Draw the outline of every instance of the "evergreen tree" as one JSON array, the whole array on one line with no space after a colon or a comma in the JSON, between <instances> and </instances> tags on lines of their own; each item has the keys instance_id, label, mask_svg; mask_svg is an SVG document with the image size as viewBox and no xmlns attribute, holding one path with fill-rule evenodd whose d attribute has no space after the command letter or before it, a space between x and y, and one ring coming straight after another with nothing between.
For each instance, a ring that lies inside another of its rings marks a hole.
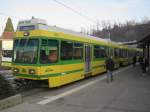
<instances>
[{"instance_id":1,"label":"evergreen tree","mask_svg":"<svg viewBox=\"0 0 150 112\"><path fill-rule=\"evenodd\" d=\"M7 20L6 25L4 31L5 32L14 32L14 30L12 22L10 16Z\"/></svg>"}]
</instances>

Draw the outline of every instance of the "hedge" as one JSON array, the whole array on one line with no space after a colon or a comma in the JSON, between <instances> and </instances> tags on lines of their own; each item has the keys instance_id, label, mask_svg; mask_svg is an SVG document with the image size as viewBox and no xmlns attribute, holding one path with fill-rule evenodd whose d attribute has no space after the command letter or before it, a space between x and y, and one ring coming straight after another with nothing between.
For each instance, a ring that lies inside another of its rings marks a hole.
<instances>
[{"instance_id":1,"label":"hedge","mask_svg":"<svg viewBox=\"0 0 150 112\"><path fill-rule=\"evenodd\" d=\"M15 95L15 90L14 89L11 85L8 80L6 80L4 76L0 75L0 100L6 98L10 96Z\"/></svg>"}]
</instances>

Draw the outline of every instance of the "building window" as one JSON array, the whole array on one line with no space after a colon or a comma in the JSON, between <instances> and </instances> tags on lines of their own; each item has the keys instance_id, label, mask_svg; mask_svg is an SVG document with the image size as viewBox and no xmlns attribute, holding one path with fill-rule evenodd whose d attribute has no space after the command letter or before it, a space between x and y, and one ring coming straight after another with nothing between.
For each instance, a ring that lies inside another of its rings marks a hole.
<instances>
[{"instance_id":1,"label":"building window","mask_svg":"<svg viewBox=\"0 0 150 112\"><path fill-rule=\"evenodd\" d=\"M71 60L73 56L73 43L68 41L61 41L61 60Z\"/></svg>"},{"instance_id":2,"label":"building window","mask_svg":"<svg viewBox=\"0 0 150 112\"><path fill-rule=\"evenodd\" d=\"M5 57L12 58L12 50L3 50L2 52L2 56Z\"/></svg>"}]
</instances>

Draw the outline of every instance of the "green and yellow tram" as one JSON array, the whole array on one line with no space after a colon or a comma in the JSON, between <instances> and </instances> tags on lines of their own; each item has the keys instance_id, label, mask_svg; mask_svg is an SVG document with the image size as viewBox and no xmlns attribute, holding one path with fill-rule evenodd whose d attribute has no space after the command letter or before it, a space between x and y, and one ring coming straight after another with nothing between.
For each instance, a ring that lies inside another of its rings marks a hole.
<instances>
[{"instance_id":1,"label":"green and yellow tram","mask_svg":"<svg viewBox=\"0 0 150 112\"><path fill-rule=\"evenodd\" d=\"M112 42L102 39L78 33L60 28L53 26L48 26L44 20L38 19L32 19L30 20L20 21L17 27L16 35L14 40L13 61L13 73L16 77L21 78L32 80L40 80L47 81L50 88L54 87L58 87L75 81L83 79L87 77L96 75L101 73L106 72L105 61L108 56L113 56L115 63L115 68L119 68L122 65L126 65L130 63L135 52L137 52L137 49L129 48L125 46L122 46Z\"/></svg>"}]
</instances>

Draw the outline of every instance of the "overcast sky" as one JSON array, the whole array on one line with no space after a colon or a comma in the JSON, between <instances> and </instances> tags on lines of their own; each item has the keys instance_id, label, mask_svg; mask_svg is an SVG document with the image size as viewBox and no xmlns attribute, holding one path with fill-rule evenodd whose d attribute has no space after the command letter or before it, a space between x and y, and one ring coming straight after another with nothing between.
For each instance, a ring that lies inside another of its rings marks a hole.
<instances>
[{"instance_id":1,"label":"overcast sky","mask_svg":"<svg viewBox=\"0 0 150 112\"><path fill-rule=\"evenodd\" d=\"M15 30L16 28L17 22L22 19L29 19L33 16L37 18L41 18L46 20L47 21L49 25L54 25L69 29L75 30L76 31L80 31L82 27L86 28L95 25L96 21L100 22L104 20L113 22L116 21L124 22L127 20L133 20L140 21L145 17L150 17L150 0L56 0L63 3L84 15L86 18L82 17L68 9L65 8L61 5L55 2L55 0L1 0L0 3L0 33L1 33L5 26L8 16L11 16L14 26Z\"/></svg>"}]
</instances>

